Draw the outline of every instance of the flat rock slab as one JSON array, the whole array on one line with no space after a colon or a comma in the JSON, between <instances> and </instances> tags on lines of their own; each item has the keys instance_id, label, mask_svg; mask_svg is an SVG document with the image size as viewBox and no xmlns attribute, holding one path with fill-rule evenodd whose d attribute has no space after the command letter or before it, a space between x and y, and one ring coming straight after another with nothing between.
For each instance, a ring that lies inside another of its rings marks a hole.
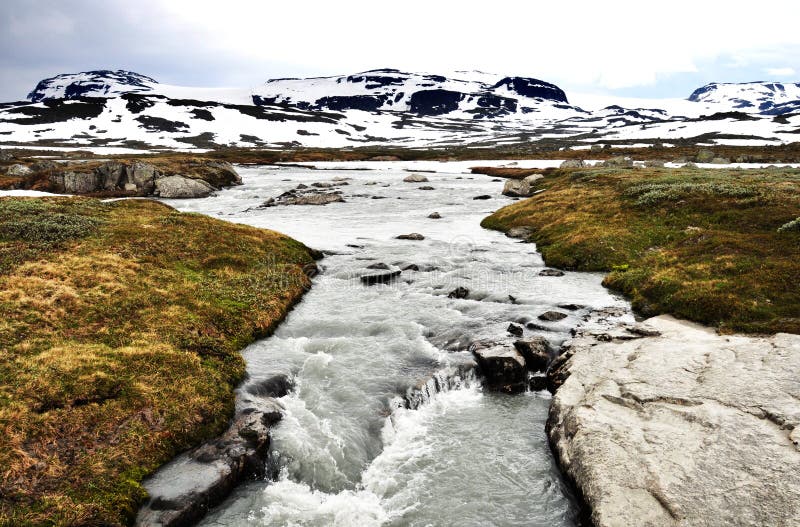
<instances>
[{"instance_id":1,"label":"flat rock slab","mask_svg":"<svg viewBox=\"0 0 800 527\"><path fill-rule=\"evenodd\" d=\"M565 359L549 372L563 382L554 395L548 422L548 435L563 471L575 482L590 510L594 526L735 526L800 525L800 335L779 334L769 338L718 335L712 330L661 315L645 322L653 334L635 340L603 342L588 334L568 342Z\"/></svg>"}]
</instances>

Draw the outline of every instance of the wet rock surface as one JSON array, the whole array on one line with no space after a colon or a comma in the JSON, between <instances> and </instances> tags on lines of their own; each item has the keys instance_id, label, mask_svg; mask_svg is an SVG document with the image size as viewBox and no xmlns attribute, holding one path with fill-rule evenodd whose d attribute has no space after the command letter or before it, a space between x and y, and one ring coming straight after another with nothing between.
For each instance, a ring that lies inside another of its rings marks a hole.
<instances>
[{"instance_id":1,"label":"wet rock surface","mask_svg":"<svg viewBox=\"0 0 800 527\"><path fill-rule=\"evenodd\" d=\"M193 525L212 507L220 503L240 483L250 478L267 476L265 460L270 444L270 427L281 420L281 409L277 402L265 399L260 407L245 409L236 416L231 426L224 435L180 456L166 465L143 483L150 499L139 509L135 524L140 527L181 527Z\"/></svg>"},{"instance_id":2,"label":"wet rock surface","mask_svg":"<svg viewBox=\"0 0 800 527\"><path fill-rule=\"evenodd\" d=\"M718 335L710 329L661 315L634 326L577 333L551 367L547 385L556 389L548 421L548 436L563 470L576 484L590 510L593 523L598 527L630 525L677 526L715 526L800 525L800 357L800 335L779 334L768 338L734 335ZM597 338L602 333L632 336L626 340Z\"/></svg>"},{"instance_id":3,"label":"wet rock surface","mask_svg":"<svg viewBox=\"0 0 800 527\"><path fill-rule=\"evenodd\" d=\"M381 273L373 273L364 275L360 277L360 280L363 284L368 285L385 284L390 282L396 279L401 274L401 270L394 270Z\"/></svg>"},{"instance_id":4,"label":"wet rock surface","mask_svg":"<svg viewBox=\"0 0 800 527\"><path fill-rule=\"evenodd\" d=\"M471 344L470 349L476 360L480 371L485 379L489 389L508 393L524 391L527 374L525 359L511 344L478 341Z\"/></svg>"},{"instance_id":5,"label":"wet rock surface","mask_svg":"<svg viewBox=\"0 0 800 527\"><path fill-rule=\"evenodd\" d=\"M396 239L402 240L406 240L419 241L426 239L425 238L422 234L416 233L411 233L409 234L404 234L396 236Z\"/></svg>"}]
</instances>

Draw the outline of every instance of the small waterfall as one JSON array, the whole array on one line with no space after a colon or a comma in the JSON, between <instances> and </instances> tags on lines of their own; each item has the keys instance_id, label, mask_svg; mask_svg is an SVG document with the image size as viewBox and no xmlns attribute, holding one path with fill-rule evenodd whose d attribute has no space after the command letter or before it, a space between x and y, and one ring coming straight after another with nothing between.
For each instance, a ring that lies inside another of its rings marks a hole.
<instances>
[{"instance_id":1,"label":"small waterfall","mask_svg":"<svg viewBox=\"0 0 800 527\"><path fill-rule=\"evenodd\" d=\"M415 410L428 403L436 394L466 387L478 382L474 363L467 363L445 368L434 373L426 380L413 387L408 388L404 395L394 398L391 403L392 410L399 408Z\"/></svg>"}]
</instances>

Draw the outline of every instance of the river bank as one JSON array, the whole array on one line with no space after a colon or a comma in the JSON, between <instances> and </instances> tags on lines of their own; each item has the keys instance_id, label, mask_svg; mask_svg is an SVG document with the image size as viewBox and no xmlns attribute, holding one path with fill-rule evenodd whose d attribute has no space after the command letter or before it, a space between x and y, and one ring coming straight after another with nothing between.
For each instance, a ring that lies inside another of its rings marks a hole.
<instances>
[{"instance_id":1,"label":"river bank","mask_svg":"<svg viewBox=\"0 0 800 527\"><path fill-rule=\"evenodd\" d=\"M0 463L1 467L0 518L1 525L120 525L129 523L145 494L140 480L179 452L225 430L234 408L233 390L246 373L239 350L254 339L268 334L310 285L306 273L315 266L312 251L284 235L194 215L182 214L163 204L147 200L107 202L82 198L0 198L0 334L2 390L0 400Z\"/></svg>"},{"instance_id":2,"label":"river bank","mask_svg":"<svg viewBox=\"0 0 800 527\"><path fill-rule=\"evenodd\" d=\"M636 310L646 316L668 313L729 331L800 333L800 295L793 284L800 269L800 231L796 220L800 215L800 173L794 169L752 169L577 168L551 171L533 185L538 195L504 208L485 219L481 225L535 242L547 263L560 268L609 272L603 284L628 296Z\"/></svg>"}]
</instances>

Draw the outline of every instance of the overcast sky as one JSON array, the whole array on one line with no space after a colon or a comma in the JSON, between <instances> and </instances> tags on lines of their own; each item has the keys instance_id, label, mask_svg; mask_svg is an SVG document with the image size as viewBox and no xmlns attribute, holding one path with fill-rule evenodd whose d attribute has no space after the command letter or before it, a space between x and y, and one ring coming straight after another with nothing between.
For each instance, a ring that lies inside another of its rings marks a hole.
<instances>
[{"instance_id":1,"label":"overcast sky","mask_svg":"<svg viewBox=\"0 0 800 527\"><path fill-rule=\"evenodd\" d=\"M21 100L40 79L61 73L101 69L130 69L169 84L205 86L256 86L268 78L349 73L382 67L438 73L464 69L535 77L555 83L569 92L588 92L647 97L686 97L695 88L710 81L731 82L759 80L800 81L800 1L741 2L681 1L579 1L539 2L531 0L452 1L438 0L297 0L277 2L265 0L0 0L0 101Z\"/></svg>"}]
</instances>

